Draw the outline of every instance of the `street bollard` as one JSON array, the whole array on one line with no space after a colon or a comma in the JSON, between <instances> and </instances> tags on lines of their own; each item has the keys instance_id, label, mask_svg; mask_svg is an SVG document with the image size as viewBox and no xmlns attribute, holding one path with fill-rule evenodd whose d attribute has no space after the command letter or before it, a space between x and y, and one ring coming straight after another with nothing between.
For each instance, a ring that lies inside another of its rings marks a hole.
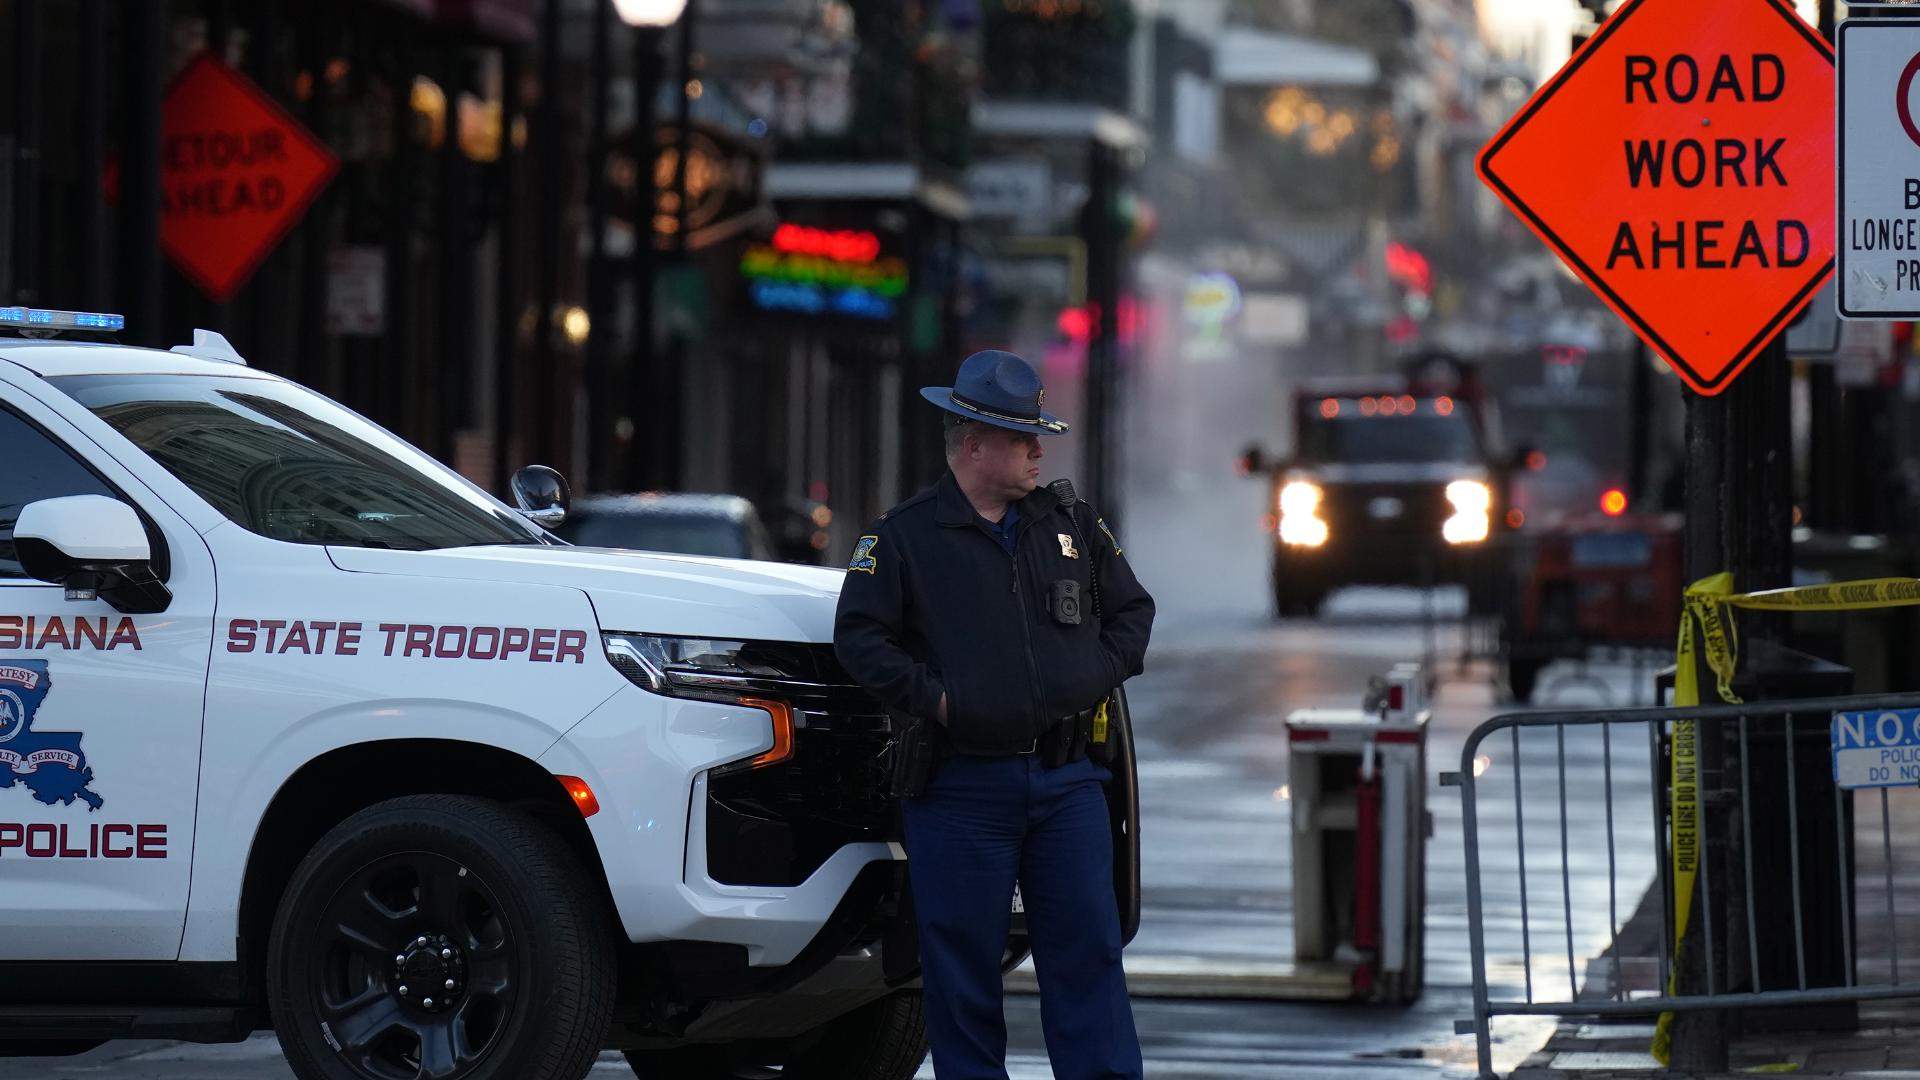
<instances>
[{"instance_id":1,"label":"street bollard","mask_svg":"<svg viewBox=\"0 0 1920 1080\"><path fill-rule=\"evenodd\" d=\"M1389 676L1374 708L1297 710L1288 717L1295 961L1349 966L1355 997L1381 1002L1409 1002L1417 999L1423 986L1424 854L1431 823L1425 806L1427 709L1420 666L1401 666Z\"/></svg>"}]
</instances>

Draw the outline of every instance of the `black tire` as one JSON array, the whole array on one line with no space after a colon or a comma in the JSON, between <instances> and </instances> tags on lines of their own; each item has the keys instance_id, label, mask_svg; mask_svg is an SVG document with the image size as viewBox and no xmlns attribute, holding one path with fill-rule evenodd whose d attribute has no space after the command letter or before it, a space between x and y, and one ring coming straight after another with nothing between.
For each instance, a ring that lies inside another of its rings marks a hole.
<instances>
[{"instance_id":1,"label":"black tire","mask_svg":"<svg viewBox=\"0 0 1920 1080\"><path fill-rule=\"evenodd\" d=\"M1297 618L1317 618L1326 598L1326 593L1303 593L1291 591L1276 585L1274 598L1273 615L1276 619Z\"/></svg>"},{"instance_id":2,"label":"black tire","mask_svg":"<svg viewBox=\"0 0 1920 1080\"><path fill-rule=\"evenodd\" d=\"M903 990L864 1006L831 1022L802 1042L783 1068L763 1063L753 1051L741 1051L725 1046L695 1046L663 1051L626 1051L625 1058L638 1080L833 1080L911 1080L925 1060L928 1050L920 992Z\"/></svg>"},{"instance_id":3,"label":"black tire","mask_svg":"<svg viewBox=\"0 0 1920 1080\"><path fill-rule=\"evenodd\" d=\"M790 1065L787 1071L797 1080L912 1080L929 1052L920 991L901 991L869 1004L832 1022L815 1042Z\"/></svg>"},{"instance_id":4,"label":"black tire","mask_svg":"<svg viewBox=\"0 0 1920 1080\"><path fill-rule=\"evenodd\" d=\"M332 829L305 857L290 879L274 922L267 959L267 996L281 1046L295 1075L304 1080L577 1080L588 1072L608 1033L615 987L610 919L597 888L561 840L526 814L480 798L430 795L392 799L361 811ZM429 1006L429 988L443 991L449 981L455 988Z\"/></svg>"},{"instance_id":5,"label":"black tire","mask_svg":"<svg viewBox=\"0 0 1920 1080\"><path fill-rule=\"evenodd\" d=\"M1530 703L1536 689L1539 675L1546 664L1544 660L1530 658L1509 658L1507 662L1507 681L1513 700L1520 703Z\"/></svg>"},{"instance_id":6,"label":"black tire","mask_svg":"<svg viewBox=\"0 0 1920 1080\"><path fill-rule=\"evenodd\" d=\"M1276 559L1272 570L1271 585L1273 604L1271 614L1277 619L1304 616L1310 617L1317 614L1323 595L1316 595L1291 580L1293 575Z\"/></svg>"}]
</instances>

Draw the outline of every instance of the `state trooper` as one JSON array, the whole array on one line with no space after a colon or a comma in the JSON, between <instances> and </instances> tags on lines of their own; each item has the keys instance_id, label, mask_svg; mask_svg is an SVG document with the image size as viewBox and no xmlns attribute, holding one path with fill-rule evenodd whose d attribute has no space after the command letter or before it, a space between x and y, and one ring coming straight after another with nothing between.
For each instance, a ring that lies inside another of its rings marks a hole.
<instances>
[{"instance_id":1,"label":"state trooper","mask_svg":"<svg viewBox=\"0 0 1920 1080\"><path fill-rule=\"evenodd\" d=\"M1044 390L1034 368L1013 353L989 350L966 358L952 387L926 387L921 394L946 412L946 475L880 517L855 546L837 614L834 648L845 669L896 714L914 719L896 749L896 768L921 954L928 1035L938 1080L1006 1080L1002 967L1016 882L1027 914L1048 1053L1058 1080L1142 1077L1142 1059L1121 965L1121 932L1112 879L1112 839L1103 786L1110 781L1106 703L1124 680L1141 671L1155 609L1104 522L1060 485L1040 487L1041 436L1064 434L1068 425L1042 410Z\"/></svg>"}]
</instances>

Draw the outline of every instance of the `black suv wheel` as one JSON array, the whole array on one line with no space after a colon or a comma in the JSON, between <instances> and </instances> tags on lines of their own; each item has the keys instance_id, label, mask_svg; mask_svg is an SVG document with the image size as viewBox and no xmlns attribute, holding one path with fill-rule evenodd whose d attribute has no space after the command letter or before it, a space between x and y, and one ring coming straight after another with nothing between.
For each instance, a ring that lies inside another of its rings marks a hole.
<instances>
[{"instance_id":1,"label":"black suv wheel","mask_svg":"<svg viewBox=\"0 0 1920 1080\"><path fill-rule=\"evenodd\" d=\"M482 798L413 795L372 806L336 826L305 857L287 885L273 928L267 962L268 999L281 1045L296 1076L311 1080L575 1080L588 1072L607 1032L615 990L608 919L593 885L561 840L528 816Z\"/></svg>"},{"instance_id":2,"label":"black suv wheel","mask_svg":"<svg viewBox=\"0 0 1920 1080\"><path fill-rule=\"evenodd\" d=\"M627 1051L626 1058L638 1080L911 1080L925 1059L927 1047L921 996L918 991L902 991L868 1004L833 1021L803 1041L783 1068L756 1063L754 1055L723 1046L695 1046L666 1051Z\"/></svg>"}]
</instances>

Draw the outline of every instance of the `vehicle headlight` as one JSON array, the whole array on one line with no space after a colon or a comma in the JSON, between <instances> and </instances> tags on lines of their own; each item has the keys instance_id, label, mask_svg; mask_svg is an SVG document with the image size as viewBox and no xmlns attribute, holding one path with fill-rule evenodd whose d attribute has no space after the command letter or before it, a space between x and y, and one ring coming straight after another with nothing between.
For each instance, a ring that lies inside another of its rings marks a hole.
<instances>
[{"instance_id":1,"label":"vehicle headlight","mask_svg":"<svg viewBox=\"0 0 1920 1080\"><path fill-rule=\"evenodd\" d=\"M760 642L608 632L601 635L609 662L640 688L662 695L740 705L769 713L772 721L772 746L752 757L718 766L712 771L719 773L763 767L787 760L794 750L794 709L783 695L783 685L809 680L781 661L781 646Z\"/></svg>"},{"instance_id":2,"label":"vehicle headlight","mask_svg":"<svg viewBox=\"0 0 1920 1080\"><path fill-rule=\"evenodd\" d=\"M1313 516L1322 500L1323 492L1320 486L1311 482L1302 480L1295 480L1287 483L1282 487L1279 498L1279 508L1284 516Z\"/></svg>"},{"instance_id":3,"label":"vehicle headlight","mask_svg":"<svg viewBox=\"0 0 1920 1080\"><path fill-rule=\"evenodd\" d=\"M1325 544L1329 536L1328 525L1316 515L1323 497L1322 487L1307 480L1291 480L1282 487L1278 500L1281 513L1278 525L1279 536L1283 543L1307 547L1317 547Z\"/></svg>"},{"instance_id":4,"label":"vehicle headlight","mask_svg":"<svg viewBox=\"0 0 1920 1080\"><path fill-rule=\"evenodd\" d=\"M1463 479L1449 483L1445 492L1447 499L1454 509L1454 514L1443 523L1442 536L1447 543L1456 545L1482 542L1488 538L1490 531L1491 488L1483 482Z\"/></svg>"},{"instance_id":5,"label":"vehicle headlight","mask_svg":"<svg viewBox=\"0 0 1920 1080\"><path fill-rule=\"evenodd\" d=\"M1471 480L1457 480L1448 485L1445 492L1447 500L1461 513L1471 513L1486 514L1491 506L1492 496L1490 487L1483 482Z\"/></svg>"}]
</instances>

